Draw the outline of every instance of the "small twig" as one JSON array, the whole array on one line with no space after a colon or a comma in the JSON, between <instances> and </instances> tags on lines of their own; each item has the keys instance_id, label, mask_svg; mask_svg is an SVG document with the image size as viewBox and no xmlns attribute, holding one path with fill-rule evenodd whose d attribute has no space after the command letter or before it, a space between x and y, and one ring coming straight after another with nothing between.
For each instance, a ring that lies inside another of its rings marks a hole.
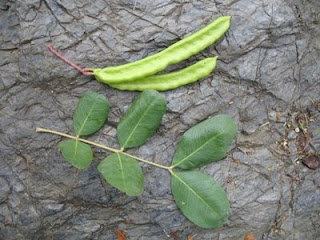
<instances>
[{"instance_id":1,"label":"small twig","mask_svg":"<svg viewBox=\"0 0 320 240\"><path fill-rule=\"evenodd\" d=\"M267 122L263 124L259 127L261 128L270 124L270 122Z\"/></svg>"},{"instance_id":2,"label":"small twig","mask_svg":"<svg viewBox=\"0 0 320 240\"><path fill-rule=\"evenodd\" d=\"M116 153L120 153L129 157L133 158L137 160L159 168L165 169L171 172L173 168L172 166L170 167L148 161L122 151L125 149L121 148L120 150L116 149L91 141L80 138L76 136L73 136L68 134L53 130L41 128L36 128L36 132L48 133L57 135L62 136L67 138L77 140L94 146Z\"/></svg>"},{"instance_id":3,"label":"small twig","mask_svg":"<svg viewBox=\"0 0 320 240\"><path fill-rule=\"evenodd\" d=\"M49 45L47 47L50 52L51 52L66 63L68 64L79 71L80 72L85 75L94 75L91 69L83 68L82 68L78 65L73 62L57 51L53 46Z\"/></svg>"}]
</instances>

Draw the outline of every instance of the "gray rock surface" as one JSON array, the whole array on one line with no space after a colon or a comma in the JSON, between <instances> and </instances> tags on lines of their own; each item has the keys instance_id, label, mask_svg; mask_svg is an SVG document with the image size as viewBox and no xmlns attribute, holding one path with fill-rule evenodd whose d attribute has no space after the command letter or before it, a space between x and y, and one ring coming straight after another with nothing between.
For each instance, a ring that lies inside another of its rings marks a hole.
<instances>
[{"instance_id":1,"label":"gray rock surface","mask_svg":"<svg viewBox=\"0 0 320 240\"><path fill-rule=\"evenodd\" d=\"M127 233L127 238L140 240L185 239L190 235L195 239L243 239L247 233L253 232L257 239L272 240L314 240L320 237L320 170L311 170L300 163L307 154L320 154L320 98L320 2L316 0L199 1L95 0L90 1L36 0L1 0L0 5L0 239L96 239L102 240L116 239L115 230L120 229ZM175 206L171 193L168 172L143 165L146 182L144 193L138 198L128 197L106 184L95 168L106 153L96 148L95 162L89 169L80 171L73 168L64 160L56 147L61 138L53 135L36 133L34 128L43 127L68 132L72 132L72 113L80 96L88 89L102 93L110 100L111 108L108 125L90 139L116 147L115 128L121 116L138 93L115 90L77 72L47 51L46 46L51 43L68 57L84 67L100 67L116 65L136 60L159 51L210 22L219 15L232 15L232 26L223 40L180 66L185 66L193 60L218 54L220 60L214 73L202 81L164 93L168 104L168 109L161 126L147 144L131 152L145 158L168 165L180 136L191 126L210 116L223 113L232 115L239 126L239 133L230 153L225 160L207 166L202 169L220 182L226 190L230 199L231 211L228 221L219 229L201 229L189 222Z\"/></svg>"}]
</instances>

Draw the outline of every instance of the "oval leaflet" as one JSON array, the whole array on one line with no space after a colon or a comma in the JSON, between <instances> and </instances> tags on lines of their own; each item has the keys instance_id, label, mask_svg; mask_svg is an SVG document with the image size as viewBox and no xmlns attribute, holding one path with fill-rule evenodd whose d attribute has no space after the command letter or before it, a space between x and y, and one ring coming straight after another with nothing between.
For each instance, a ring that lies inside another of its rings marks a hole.
<instances>
[{"instance_id":1,"label":"oval leaflet","mask_svg":"<svg viewBox=\"0 0 320 240\"><path fill-rule=\"evenodd\" d=\"M227 218L229 213L229 202L225 192L218 183L206 174L196 171L186 171L184 172L171 172L172 192L176 203L185 216L191 221L197 225L204 228L213 228L222 225Z\"/></svg>"}]
</instances>

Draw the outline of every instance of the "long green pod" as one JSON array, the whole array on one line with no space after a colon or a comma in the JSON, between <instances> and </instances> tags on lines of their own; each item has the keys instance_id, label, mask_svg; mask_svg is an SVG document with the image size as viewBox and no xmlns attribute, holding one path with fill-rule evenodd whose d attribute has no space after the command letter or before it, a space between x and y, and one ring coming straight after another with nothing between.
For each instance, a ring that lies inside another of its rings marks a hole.
<instances>
[{"instance_id":1,"label":"long green pod","mask_svg":"<svg viewBox=\"0 0 320 240\"><path fill-rule=\"evenodd\" d=\"M223 36L225 32L229 29L231 17L229 16L223 16L218 18L207 26L170 46L164 50L158 53L134 62L114 67L108 67L101 69L90 69L98 81L109 84L114 84L116 83L133 81L139 79L152 75L163 70L168 66L172 64L178 63L196 54L211 45Z\"/></svg>"},{"instance_id":2,"label":"long green pod","mask_svg":"<svg viewBox=\"0 0 320 240\"><path fill-rule=\"evenodd\" d=\"M196 81L207 76L212 72L216 65L217 59L219 57L209 57L211 58L206 58L192 65L181 70L165 74L151 76L140 79L133 81L124 82L115 84L108 84L112 87L120 90L137 91L142 91L150 89L161 91L164 91L176 88Z\"/></svg>"}]
</instances>

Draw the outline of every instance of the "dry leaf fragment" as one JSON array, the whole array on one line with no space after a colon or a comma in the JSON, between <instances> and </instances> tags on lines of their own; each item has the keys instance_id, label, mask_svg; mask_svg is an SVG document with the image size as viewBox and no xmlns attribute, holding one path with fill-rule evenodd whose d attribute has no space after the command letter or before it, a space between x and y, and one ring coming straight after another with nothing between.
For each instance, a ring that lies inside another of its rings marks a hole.
<instances>
[{"instance_id":1,"label":"dry leaf fragment","mask_svg":"<svg viewBox=\"0 0 320 240\"><path fill-rule=\"evenodd\" d=\"M233 163L238 164L239 164L241 163L240 159L235 159L237 158L233 159Z\"/></svg>"},{"instance_id":2,"label":"dry leaf fragment","mask_svg":"<svg viewBox=\"0 0 320 240\"><path fill-rule=\"evenodd\" d=\"M247 234L246 234L244 238L244 240L255 240L255 237L253 233L251 232Z\"/></svg>"},{"instance_id":3,"label":"dry leaf fragment","mask_svg":"<svg viewBox=\"0 0 320 240\"><path fill-rule=\"evenodd\" d=\"M11 225L9 221L5 221L4 223L4 227L5 225L6 227Z\"/></svg>"},{"instance_id":4,"label":"dry leaf fragment","mask_svg":"<svg viewBox=\"0 0 320 240\"><path fill-rule=\"evenodd\" d=\"M276 116L276 121L279 122L281 121L282 117L281 113L277 113Z\"/></svg>"},{"instance_id":5,"label":"dry leaf fragment","mask_svg":"<svg viewBox=\"0 0 320 240\"><path fill-rule=\"evenodd\" d=\"M170 234L170 238L171 237L175 240L179 240L180 238L177 232L171 232Z\"/></svg>"},{"instance_id":6,"label":"dry leaf fragment","mask_svg":"<svg viewBox=\"0 0 320 240\"><path fill-rule=\"evenodd\" d=\"M116 229L115 231L117 236L117 239L120 240L126 240L126 236L125 232L121 231L120 229Z\"/></svg>"},{"instance_id":7,"label":"dry leaf fragment","mask_svg":"<svg viewBox=\"0 0 320 240\"><path fill-rule=\"evenodd\" d=\"M187 240L192 240L193 239L192 235L188 235L187 238Z\"/></svg>"}]
</instances>

